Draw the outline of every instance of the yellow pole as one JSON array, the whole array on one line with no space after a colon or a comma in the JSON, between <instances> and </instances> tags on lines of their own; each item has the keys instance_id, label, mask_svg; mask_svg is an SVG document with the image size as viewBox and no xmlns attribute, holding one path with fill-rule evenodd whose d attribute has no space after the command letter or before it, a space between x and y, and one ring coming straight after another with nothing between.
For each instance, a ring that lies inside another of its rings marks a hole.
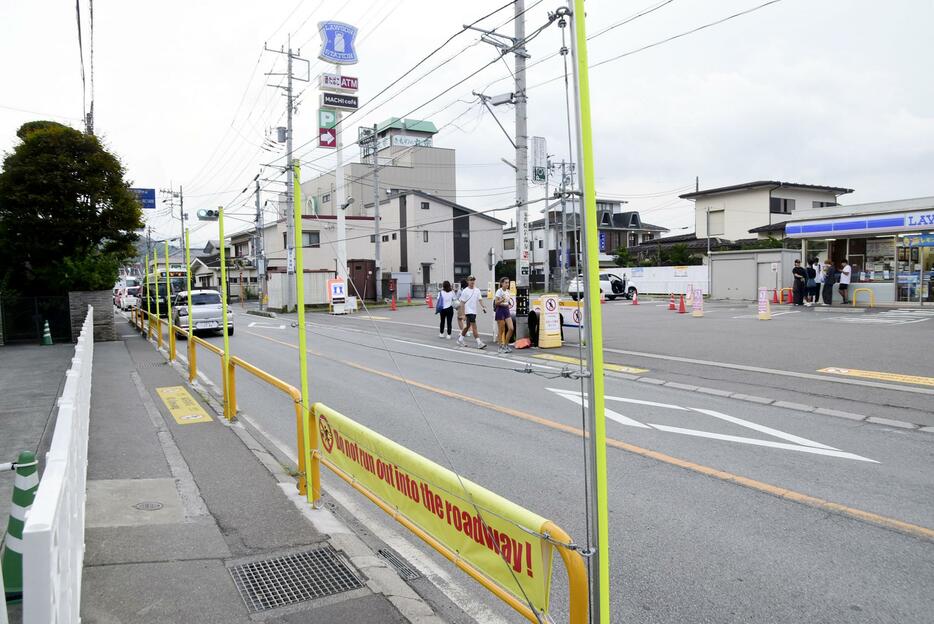
<instances>
[{"instance_id":1,"label":"yellow pole","mask_svg":"<svg viewBox=\"0 0 934 624\"><path fill-rule=\"evenodd\" d=\"M310 412L307 365L307 331L305 323L305 306L303 260L303 249L301 243L303 238L300 177L300 162L296 158L293 162L294 231L296 243L295 248L295 260L298 336L299 340L299 359L303 420L302 433L305 453L306 483L310 482L311 486L306 493L308 500L313 506L317 506L320 496L320 463L317 451L318 445L318 435L317 420Z\"/></svg>"},{"instance_id":2,"label":"yellow pole","mask_svg":"<svg viewBox=\"0 0 934 624\"><path fill-rule=\"evenodd\" d=\"M581 171L580 181L583 192L583 219L585 239L585 256L588 279L585 312L587 318L585 328L589 338L588 363L590 372L588 406L591 410L591 457L594 473L592 495L596 508L596 539L595 568L592 572L593 613L598 617L593 621L608 624L610 620L609 598L610 592L609 580L606 433L604 386L604 371L601 306L595 304L600 300L599 281L598 234L596 220L596 207L593 138L590 99L584 0L574 0L572 48L576 65L575 95L578 111L578 158Z\"/></svg>"},{"instance_id":3,"label":"yellow pole","mask_svg":"<svg viewBox=\"0 0 934 624\"><path fill-rule=\"evenodd\" d=\"M152 295L152 285L151 274L149 268L149 260L148 251L147 249L146 260L146 283L147 287L146 294L146 330L147 340L151 339L152 335L152 321L150 300Z\"/></svg>"},{"instance_id":4,"label":"yellow pole","mask_svg":"<svg viewBox=\"0 0 934 624\"><path fill-rule=\"evenodd\" d=\"M155 289L156 293L155 304L156 309L155 312L157 335L157 343L160 350L163 344L161 322L161 317L159 299L158 261L158 251L154 250L153 262Z\"/></svg>"},{"instance_id":5,"label":"yellow pole","mask_svg":"<svg viewBox=\"0 0 934 624\"><path fill-rule=\"evenodd\" d=\"M167 239L164 243L164 252L166 276L166 284L167 298L166 305L169 349L169 361L175 361L175 334L173 324L171 301L171 289L169 257L169 245Z\"/></svg>"},{"instance_id":6,"label":"yellow pole","mask_svg":"<svg viewBox=\"0 0 934 624\"><path fill-rule=\"evenodd\" d=\"M195 344L192 338L193 334L192 315L191 281L190 266L190 246L189 231L187 227L185 230L185 239L186 283L188 313L187 317L188 321L188 329L187 342L189 366L189 382L193 382L196 377L197 373L195 350Z\"/></svg>"},{"instance_id":7,"label":"yellow pole","mask_svg":"<svg viewBox=\"0 0 934 624\"><path fill-rule=\"evenodd\" d=\"M220 253L221 283L222 313L222 327L224 347L223 364L224 407L226 419L231 420L236 416L231 413L231 402L229 382L228 383L230 366L229 353L228 318L226 264L226 257L224 226L224 207L219 206L219 225Z\"/></svg>"}]
</instances>

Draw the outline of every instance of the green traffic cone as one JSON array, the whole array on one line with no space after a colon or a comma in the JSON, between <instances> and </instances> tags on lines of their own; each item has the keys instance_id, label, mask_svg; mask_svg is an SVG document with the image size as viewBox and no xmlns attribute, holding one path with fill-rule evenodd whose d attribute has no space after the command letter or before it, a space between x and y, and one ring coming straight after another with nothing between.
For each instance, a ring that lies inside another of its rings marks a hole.
<instances>
[{"instance_id":1,"label":"green traffic cone","mask_svg":"<svg viewBox=\"0 0 934 624\"><path fill-rule=\"evenodd\" d=\"M43 337L42 335L41 345L44 346L52 345L53 344L48 321L46 319L44 326Z\"/></svg>"},{"instance_id":2,"label":"green traffic cone","mask_svg":"<svg viewBox=\"0 0 934 624\"><path fill-rule=\"evenodd\" d=\"M15 465L16 474L12 498L12 503L2 555L2 573L5 595L8 602L21 600L23 590L22 539L26 516L33 503L39 482L35 454L29 451L22 451Z\"/></svg>"}]
</instances>

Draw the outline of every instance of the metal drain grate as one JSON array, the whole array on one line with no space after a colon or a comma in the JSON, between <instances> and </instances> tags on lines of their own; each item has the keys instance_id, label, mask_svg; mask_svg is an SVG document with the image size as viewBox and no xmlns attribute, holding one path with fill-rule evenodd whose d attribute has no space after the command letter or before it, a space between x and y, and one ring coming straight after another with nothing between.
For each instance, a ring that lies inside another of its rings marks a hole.
<instances>
[{"instance_id":1,"label":"metal drain grate","mask_svg":"<svg viewBox=\"0 0 934 624\"><path fill-rule=\"evenodd\" d=\"M252 612L258 612L356 589L364 585L330 544L311 550L291 555L238 565L229 569L236 586L247 608Z\"/></svg>"},{"instance_id":2,"label":"metal drain grate","mask_svg":"<svg viewBox=\"0 0 934 624\"><path fill-rule=\"evenodd\" d=\"M136 366L137 369L150 368L165 366L168 364L165 360L161 362L137 363Z\"/></svg>"},{"instance_id":3,"label":"metal drain grate","mask_svg":"<svg viewBox=\"0 0 934 624\"><path fill-rule=\"evenodd\" d=\"M378 549L378 555L388 561L402 578L407 581L411 581L422 577L421 573L393 551L386 549Z\"/></svg>"}]
</instances>

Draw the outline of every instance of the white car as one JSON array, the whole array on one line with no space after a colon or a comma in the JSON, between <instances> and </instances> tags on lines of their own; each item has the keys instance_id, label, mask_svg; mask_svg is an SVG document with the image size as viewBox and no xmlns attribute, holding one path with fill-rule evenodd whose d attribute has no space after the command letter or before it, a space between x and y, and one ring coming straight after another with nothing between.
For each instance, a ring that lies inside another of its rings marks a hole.
<instances>
[{"instance_id":1,"label":"white car","mask_svg":"<svg viewBox=\"0 0 934 624\"><path fill-rule=\"evenodd\" d=\"M118 295L117 304L120 309L125 311L134 309L138 306L140 286L132 286L121 289L121 291Z\"/></svg>"},{"instance_id":2,"label":"white car","mask_svg":"<svg viewBox=\"0 0 934 624\"><path fill-rule=\"evenodd\" d=\"M223 332L223 318L221 293L215 290L196 290L191 292L192 327L193 331L206 331ZM173 324L186 330L189 322L188 315L188 295L187 290L176 294L173 300L172 311ZM234 326L233 313L228 308L227 319L227 335L234 335Z\"/></svg>"},{"instance_id":3,"label":"white car","mask_svg":"<svg viewBox=\"0 0 934 624\"><path fill-rule=\"evenodd\" d=\"M630 299L637 293L637 287L631 283L627 283L626 279L611 273L599 273L600 289L605 295L608 300L613 300L620 296ZM581 274L569 281L568 293L572 300L577 300L583 297L582 292L584 286L583 277Z\"/></svg>"}]
</instances>

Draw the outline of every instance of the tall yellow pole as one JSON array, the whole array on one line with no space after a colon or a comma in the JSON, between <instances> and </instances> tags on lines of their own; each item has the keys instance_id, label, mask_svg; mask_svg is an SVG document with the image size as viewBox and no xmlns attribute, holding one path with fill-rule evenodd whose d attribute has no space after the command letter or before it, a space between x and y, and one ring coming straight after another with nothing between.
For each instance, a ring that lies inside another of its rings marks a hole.
<instances>
[{"instance_id":1,"label":"tall yellow pole","mask_svg":"<svg viewBox=\"0 0 934 624\"><path fill-rule=\"evenodd\" d=\"M224 209L222 205L219 209L219 216L218 220L219 226L220 252L221 284L222 312L222 327L224 347L223 363L224 395L224 402L225 414L228 420L232 420L236 415L230 413L231 400L229 382L229 372L230 363L228 325L228 312L227 299L228 295L226 271L226 250L224 228Z\"/></svg>"},{"instance_id":2,"label":"tall yellow pole","mask_svg":"<svg viewBox=\"0 0 934 624\"><path fill-rule=\"evenodd\" d=\"M175 357L175 333L173 327L171 300L171 284L170 275L169 252L169 245L167 239L164 243L164 254L166 277L166 291L167 295L166 302L168 343L169 345L169 362L174 361Z\"/></svg>"},{"instance_id":3,"label":"tall yellow pole","mask_svg":"<svg viewBox=\"0 0 934 624\"><path fill-rule=\"evenodd\" d=\"M602 322L599 289L598 230L597 232L593 138L590 99L584 0L574 0L573 16L574 35L571 39L575 72L575 101L577 106L579 181L583 195L582 219L585 238L584 255L587 284L585 313L586 321L585 330L588 342L588 367L591 373L588 379L588 405L590 425L590 458L594 473L592 481L591 497L596 507L592 529L596 540L593 561L591 596L593 613L598 616L594 621L605 624L610 622L609 550L608 525L606 435Z\"/></svg>"},{"instance_id":4,"label":"tall yellow pole","mask_svg":"<svg viewBox=\"0 0 934 624\"><path fill-rule=\"evenodd\" d=\"M162 336L161 319L159 299L158 261L158 251L154 249L153 252L153 266L156 298L155 299L155 313L157 334L157 344L160 349L162 346Z\"/></svg>"},{"instance_id":5,"label":"tall yellow pole","mask_svg":"<svg viewBox=\"0 0 934 624\"><path fill-rule=\"evenodd\" d=\"M146 272L146 283L147 287L146 292L146 333L147 339L151 339L152 333L152 321L150 300L152 296L152 285L151 274L149 268L149 263L148 248L147 250L145 266Z\"/></svg>"},{"instance_id":6,"label":"tall yellow pole","mask_svg":"<svg viewBox=\"0 0 934 624\"><path fill-rule=\"evenodd\" d=\"M296 159L292 162L293 170L294 223L295 241L295 265L298 334L299 342L299 360L303 419L302 433L305 453L306 483L311 484L306 493L308 501L317 506L320 496L320 464L317 450L318 444L317 423L310 411L307 365L307 329L305 323L305 308L303 254L302 242L303 238L300 177L300 161Z\"/></svg>"},{"instance_id":7,"label":"tall yellow pole","mask_svg":"<svg viewBox=\"0 0 934 624\"><path fill-rule=\"evenodd\" d=\"M185 230L185 239L186 283L188 314L187 313L188 327L187 346L188 350L189 381L193 383L197 370L195 356L195 344L192 339L193 333L192 308L191 285L190 260L190 246L189 231L187 227Z\"/></svg>"}]
</instances>

